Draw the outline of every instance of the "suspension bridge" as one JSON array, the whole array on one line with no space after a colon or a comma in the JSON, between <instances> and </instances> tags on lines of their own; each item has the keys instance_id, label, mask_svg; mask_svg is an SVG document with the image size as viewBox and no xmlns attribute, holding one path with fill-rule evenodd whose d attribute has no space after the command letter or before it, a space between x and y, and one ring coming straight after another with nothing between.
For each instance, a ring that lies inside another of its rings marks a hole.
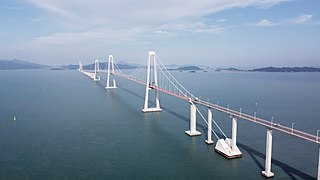
<instances>
[{"instance_id":1,"label":"suspension bridge","mask_svg":"<svg viewBox=\"0 0 320 180\"><path fill-rule=\"evenodd\" d=\"M117 88L115 78L116 76L130 80L145 86L145 100L142 112L158 112L162 111L159 99L159 92L164 93L179 98L188 102L190 106L190 120L189 129L184 132L190 136L198 136L202 133L196 130L197 112L207 125L207 138L205 142L209 145L214 143L212 139L212 134L218 139L215 146L216 152L230 159L242 157L242 154L237 145L237 122L239 118L266 127L266 141L265 168L261 174L268 178L274 176L274 174L271 170L272 148L272 132L275 130L300 138L304 140L319 144L318 130L316 136L293 128L278 124L273 122L273 118L269 121L257 117L255 113L251 115L241 112L241 107L239 111L231 109L229 105L226 107L218 105L218 103L210 103L212 102L202 100L187 90L169 71L161 61L154 51L152 51L148 53L148 62L146 66L142 66L138 68L130 74L125 74L114 62L113 56L109 54L108 61L107 70L100 70L99 61L95 60L93 72L83 69L83 65L79 61L79 71L96 81L100 81L100 73L105 72L107 77L105 89L112 89ZM228 138L213 118L213 110L228 114L230 116L232 123L232 133L231 138ZM150 90L154 92L155 104L154 108L149 106L149 96ZM206 118L200 111L197 106L201 106L208 109ZM319 148L318 171L317 179L320 180L320 145ZM222 139L213 129L213 123L224 137Z\"/></svg>"}]
</instances>

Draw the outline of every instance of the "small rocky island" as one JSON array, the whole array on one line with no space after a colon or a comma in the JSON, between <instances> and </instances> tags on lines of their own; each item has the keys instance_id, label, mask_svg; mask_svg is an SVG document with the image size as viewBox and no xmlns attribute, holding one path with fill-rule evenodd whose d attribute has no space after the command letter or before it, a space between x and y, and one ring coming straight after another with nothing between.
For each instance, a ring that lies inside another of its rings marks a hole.
<instances>
[{"instance_id":1,"label":"small rocky island","mask_svg":"<svg viewBox=\"0 0 320 180\"><path fill-rule=\"evenodd\" d=\"M265 68L261 68L250 70L252 72L320 72L320 68L312 67L283 67L279 68L273 67L267 67Z\"/></svg>"}]
</instances>

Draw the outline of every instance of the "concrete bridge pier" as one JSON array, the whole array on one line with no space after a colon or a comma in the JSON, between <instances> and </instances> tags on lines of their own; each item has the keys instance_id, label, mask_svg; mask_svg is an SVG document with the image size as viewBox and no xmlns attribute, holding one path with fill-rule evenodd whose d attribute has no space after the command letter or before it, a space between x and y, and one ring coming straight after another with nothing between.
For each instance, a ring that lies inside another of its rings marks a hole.
<instances>
[{"instance_id":1,"label":"concrete bridge pier","mask_svg":"<svg viewBox=\"0 0 320 180\"><path fill-rule=\"evenodd\" d=\"M212 129L212 109L208 109L208 127L207 136L207 140L205 142L209 145L213 144L212 137L212 131L211 133Z\"/></svg>"},{"instance_id":2,"label":"concrete bridge pier","mask_svg":"<svg viewBox=\"0 0 320 180\"><path fill-rule=\"evenodd\" d=\"M262 175L263 175L268 178L273 177L275 173L271 172L271 166L272 150L272 129L267 128L266 145L266 154L265 165L265 169L266 170L262 171Z\"/></svg>"},{"instance_id":3,"label":"concrete bridge pier","mask_svg":"<svg viewBox=\"0 0 320 180\"><path fill-rule=\"evenodd\" d=\"M189 100L190 106L190 130L185 131L186 134L190 136L198 136L202 134L200 132L196 130L196 106L191 100L191 99Z\"/></svg>"},{"instance_id":4,"label":"concrete bridge pier","mask_svg":"<svg viewBox=\"0 0 320 180\"><path fill-rule=\"evenodd\" d=\"M320 145L318 145L319 149L319 154L318 167L318 178L316 179L320 180Z\"/></svg>"}]
</instances>

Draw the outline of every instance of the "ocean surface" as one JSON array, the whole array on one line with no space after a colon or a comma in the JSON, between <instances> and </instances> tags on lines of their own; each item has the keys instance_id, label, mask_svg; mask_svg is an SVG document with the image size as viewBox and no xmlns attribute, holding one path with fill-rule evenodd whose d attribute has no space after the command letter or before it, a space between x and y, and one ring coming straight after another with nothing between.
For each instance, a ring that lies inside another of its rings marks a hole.
<instances>
[{"instance_id":1,"label":"ocean surface","mask_svg":"<svg viewBox=\"0 0 320 180\"><path fill-rule=\"evenodd\" d=\"M189 137L183 132L189 128L189 103L160 92L160 102L163 112L142 114L145 86L120 78L116 79L119 89L105 90L105 77L99 82L94 82L88 77L77 71L29 70L0 71L0 179L194 179L266 179L260 174L264 168L265 158L266 128L241 119L238 120L238 145L244 156L238 159L228 160L214 151L214 146L205 144L207 128L203 120L197 115L197 128L203 135L196 137ZM171 72L190 91L201 98L225 106L229 104L231 108L250 114L257 112L257 116L269 120L274 116L274 122L291 127L293 122L295 128L315 135L320 126L320 73L235 73L200 72L196 73L182 72ZM315 179L317 175L319 147L315 144L274 130L273 135L272 170L275 174L274 179ZM231 138L231 121L228 115L213 111L213 117L227 135ZM12 119L16 115L16 122ZM218 140L213 136L214 142Z\"/></svg>"}]
</instances>

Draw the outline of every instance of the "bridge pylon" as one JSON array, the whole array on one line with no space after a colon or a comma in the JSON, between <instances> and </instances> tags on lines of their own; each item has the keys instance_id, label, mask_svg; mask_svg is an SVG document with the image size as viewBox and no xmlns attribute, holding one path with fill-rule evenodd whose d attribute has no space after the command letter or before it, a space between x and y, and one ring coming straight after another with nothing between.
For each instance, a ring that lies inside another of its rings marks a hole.
<instances>
[{"instance_id":1,"label":"bridge pylon","mask_svg":"<svg viewBox=\"0 0 320 180\"><path fill-rule=\"evenodd\" d=\"M146 90L145 97L144 107L142 110L142 112L158 112L163 110L160 107L160 105L158 91L157 86L158 88L157 73L156 54L154 51L149 51L148 54L147 76L146 86ZM150 107L148 106L149 98L149 92L150 90L154 90L155 92L155 98L156 106L154 107ZM153 69L153 76L151 76L151 66ZM151 82L153 83L150 83Z\"/></svg>"},{"instance_id":2,"label":"bridge pylon","mask_svg":"<svg viewBox=\"0 0 320 180\"><path fill-rule=\"evenodd\" d=\"M114 66L113 55L109 55L108 58L108 63L107 76L107 80L105 89L112 89L117 88L116 86L116 82L114 76L115 71L114 70ZM112 84L110 87L110 75L112 79Z\"/></svg>"},{"instance_id":3,"label":"bridge pylon","mask_svg":"<svg viewBox=\"0 0 320 180\"><path fill-rule=\"evenodd\" d=\"M96 59L94 64L95 66L94 72L94 76L93 80L96 81L100 81L100 74L99 61L97 60Z\"/></svg>"},{"instance_id":4,"label":"bridge pylon","mask_svg":"<svg viewBox=\"0 0 320 180\"><path fill-rule=\"evenodd\" d=\"M79 66L78 70L81 71L83 71L83 66L80 60L79 62Z\"/></svg>"}]
</instances>

